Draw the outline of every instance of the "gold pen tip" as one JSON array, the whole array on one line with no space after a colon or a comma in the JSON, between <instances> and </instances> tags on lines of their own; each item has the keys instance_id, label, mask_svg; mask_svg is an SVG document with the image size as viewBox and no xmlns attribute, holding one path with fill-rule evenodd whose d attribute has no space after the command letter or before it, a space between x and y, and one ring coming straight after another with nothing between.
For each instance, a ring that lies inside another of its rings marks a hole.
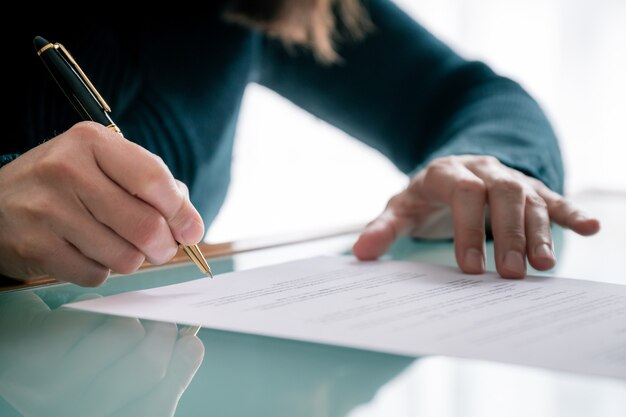
<instances>
[{"instance_id":1,"label":"gold pen tip","mask_svg":"<svg viewBox=\"0 0 626 417\"><path fill-rule=\"evenodd\" d=\"M196 245L187 246L183 245L180 245L184 251L188 256L203 273L208 275L210 278L214 278L210 267L208 263L202 254L198 246Z\"/></svg>"}]
</instances>

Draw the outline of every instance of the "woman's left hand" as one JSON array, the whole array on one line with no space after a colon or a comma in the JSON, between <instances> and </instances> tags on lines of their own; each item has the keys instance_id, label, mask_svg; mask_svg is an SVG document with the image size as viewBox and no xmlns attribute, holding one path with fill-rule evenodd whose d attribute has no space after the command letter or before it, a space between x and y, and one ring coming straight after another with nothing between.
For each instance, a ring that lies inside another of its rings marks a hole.
<instances>
[{"instance_id":1,"label":"woman's left hand","mask_svg":"<svg viewBox=\"0 0 626 417\"><path fill-rule=\"evenodd\" d=\"M582 235L592 235L599 231L600 225L598 220L586 216L560 195L547 188L542 182L504 165L494 158L487 156L464 155L444 157L433 161L416 175L405 190L391 198L384 212L367 226L353 247L354 255L363 260L375 259L385 253L396 239L405 235L417 237L454 237L456 261L463 272L475 274L485 271L485 251L486 221L493 234L496 266L498 273L504 278L523 278L526 274L526 258L537 271L551 269L556 263L550 228L551 221ZM448 233L441 233L441 224L453 226Z\"/></svg>"}]
</instances>

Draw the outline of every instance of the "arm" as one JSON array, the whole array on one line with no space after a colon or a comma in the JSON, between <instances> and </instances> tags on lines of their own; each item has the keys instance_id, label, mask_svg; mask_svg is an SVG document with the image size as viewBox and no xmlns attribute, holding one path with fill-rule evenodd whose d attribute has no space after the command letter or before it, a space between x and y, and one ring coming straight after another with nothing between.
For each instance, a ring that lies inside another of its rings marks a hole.
<instances>
[{"instance_id":1,"label":"arm","mask_svg":"<svg viewBox=\"0 0 626 417\"><path fill-rule=\"evenodd\" d=\"M272 89L318 117L327 121L377 149L392 160L403 171L409 174L435 157L458 154L477 154L492 155L508 165L529 173L559 192L562 188L563 174L559 150L554 133L538 105L514 82L497 75L482 63L465 61L391 3L384 0L372 0L367 3L376 29L361 42L343 42L338 50L344 61L330 66L318 65L307 53L297 52L291 55L278 41L266 40L263 49L258 82Z\"/></svg>"},{"instance_id":2,"label":"arm","mask_svg":"<svg viewBox=\"0 0 626 417\"><path fill-rule=\"evenodd\" d=\"M526 271L526 257L537 269L549 269L555 261L549 227L550 219L583 234L593 234L600 227L595 219L587 219L556 193L563 189L563 168L555 135L539 106L518 84L496 74L483 64L464 60L435 38L387 0L372 0L367 3L376 30L361 43L344 43L339 50L344 61L328 67L317 64L306 54L289 54L278 42L266 40L262 49L257 81L281 94L303 108L379 150L405 172L415 174L408 188L390 200L386 211L369 225L355 245L354 252L361 259L377 258L401 235L425 236L432 229L433 219L444 218L453 228L457 261L465 272L478 273L484 271L485 206L490 208L498 271L504 277L523 277Z\"/></svg>"}]
</instances>

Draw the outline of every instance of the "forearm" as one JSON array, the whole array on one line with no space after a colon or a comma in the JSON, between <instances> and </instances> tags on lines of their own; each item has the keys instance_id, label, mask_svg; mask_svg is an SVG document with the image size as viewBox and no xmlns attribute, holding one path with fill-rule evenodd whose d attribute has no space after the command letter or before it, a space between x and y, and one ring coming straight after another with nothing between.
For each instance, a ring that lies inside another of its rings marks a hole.
<instances>
[{"instance_id":1,"label":"forearm","mask_svg":"<svg viewBox=\"0 0 626 417\"><path fill-rule=\"evenodd\" d=\"M429 145L422 156L423 160L419 162L418 170L432 160L443 156L469 154L494 156L507 166L516 169L540 180L553 190L559 192L563 192L563 166L558 143L551 125L537 103L516 82L495 75L465 91L452 107L440 113L446 116L441 120L436 131L430 132Z\"/></svg>"},{"instance_id":2,"label":"forearm","mask_svg":"<svg viewBox=\"0 0 626 417\"><path fill-rule=\"evenodd\" d=\"M496 74L484 64L465 60L433 36L389 1L371 0L367 4L376 29L362 42L344 42L339 47L343 61L329 67L319 65L304 54L289 54L277 41L267 40L263 43L257 82L275 90L305 109L377 149L395 163L404 172L411 173L435 157L454 154L483 154L495 156L504 163L540 179L554 189L561 192L563 179L562 166L555 136L546 118L535 101L518 84Z\"/></svg>"}]
</instances>

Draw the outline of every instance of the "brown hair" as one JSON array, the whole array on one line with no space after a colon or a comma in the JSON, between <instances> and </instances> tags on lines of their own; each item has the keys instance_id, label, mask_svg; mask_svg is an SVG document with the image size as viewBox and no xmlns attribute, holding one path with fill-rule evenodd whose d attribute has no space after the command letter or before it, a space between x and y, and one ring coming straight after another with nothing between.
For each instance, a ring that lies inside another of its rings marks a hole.
<instances>
[{"instance_id":1,"label":"brown hair","mask_svg":"<svg viewBox=\"0 0 626 417\"><path fill-rule=\"evenodd\" d=\"M282 40L287 46L294 45L300 45L310 47L319 61L326 63L336 62L339 58L335 48L337 41L347 38L353 40L359 40L371 29L372 25L367 12L359 0L230 0L227 4L224 16L227 20L259 29Z\"/></svg>"}]
</instances>

